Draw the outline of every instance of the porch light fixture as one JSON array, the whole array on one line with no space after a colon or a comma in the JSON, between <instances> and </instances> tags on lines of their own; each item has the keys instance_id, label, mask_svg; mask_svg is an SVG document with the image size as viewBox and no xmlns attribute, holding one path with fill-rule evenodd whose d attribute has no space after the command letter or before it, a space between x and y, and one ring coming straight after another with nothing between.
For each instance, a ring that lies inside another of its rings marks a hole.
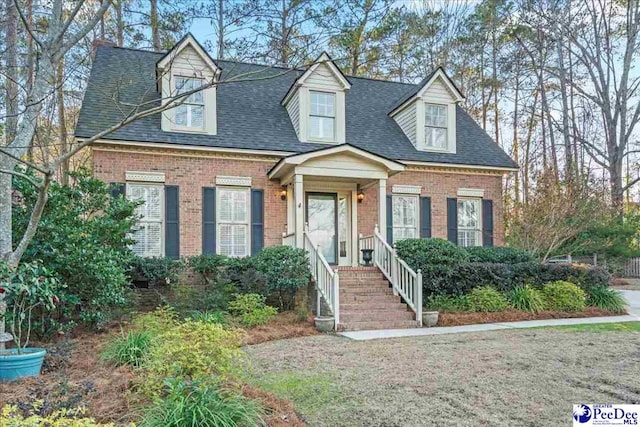
<instances>
[{"instance_id":1,"label":"porch light fixture","mask_svg":"<svg viewBox=\"0 0 640 427\"><path fill-rule=\"evenodd\" d=\"M362 203L362 202L365 198L365 196L361 189L358 186L357 195L357 199L358 203Z\"/></svg>"},{"instance_id":2,"label":"porch light fixture","mask_svg":"<svg viewBox=\"0 0 640 427\"><path fill-rule=\"evenodd\" d=\"M282 186L279 194L282 201L285 201L287 198L287 186Z\"/></svg>"}]
</instances>

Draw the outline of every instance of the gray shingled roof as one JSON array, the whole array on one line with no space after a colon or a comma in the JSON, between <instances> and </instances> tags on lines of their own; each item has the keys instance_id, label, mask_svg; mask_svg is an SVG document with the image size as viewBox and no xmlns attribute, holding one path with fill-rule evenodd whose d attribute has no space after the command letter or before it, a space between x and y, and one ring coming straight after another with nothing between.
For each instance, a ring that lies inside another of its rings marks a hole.
<instances>
[{"instance_id":1,"label":"gray shingled roof","mask_svg":"<svg viewBox=\"0 0 640 427\"><path fill-rule=\"evenodd\" d=\"M298 140L288 115L280 101L300 72L282 68L225 61L215 61L222 69L222 81L249 73L253 81L219 84L217 91L217 136L162 131L160 115L155 115L139 120L108 135L105 139L177 144L214 147L285 151L299 153L326 147L326 144L303 143ZM346 142L353 145L391 159L503 167L518 167L513 161L477 124L460 106L457 111L457 154L421 152L417 151L395 122L387 114L398 101L418 86L392 82L353 77L349 77L352 86L346 97ZM131 105L159 98L156 85L155 63L162 57L161 53L106 46L100 46L97 51L75 131L76 138L89 137L117 123L132 109Z\"/></svg>"}]
</instances>

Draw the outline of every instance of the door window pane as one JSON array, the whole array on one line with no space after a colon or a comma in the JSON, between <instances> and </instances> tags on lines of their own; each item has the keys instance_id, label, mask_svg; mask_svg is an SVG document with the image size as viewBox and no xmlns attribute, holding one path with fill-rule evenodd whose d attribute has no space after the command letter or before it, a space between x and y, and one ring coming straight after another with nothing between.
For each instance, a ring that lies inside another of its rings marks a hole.
<instances>
[{"instance_id":1,"label":"door window pane","mask_svg":"<svg viewBox=\"0 0 640 427\"><path fill-rule=\"evenodd\" d=\"M336 196L331 194L308 194L307 201L307 219L309 230L309 236L315 245L319 245L322 253L327 261L332 264L337 264L336 253Z\"/></svg>"}]
</instances>

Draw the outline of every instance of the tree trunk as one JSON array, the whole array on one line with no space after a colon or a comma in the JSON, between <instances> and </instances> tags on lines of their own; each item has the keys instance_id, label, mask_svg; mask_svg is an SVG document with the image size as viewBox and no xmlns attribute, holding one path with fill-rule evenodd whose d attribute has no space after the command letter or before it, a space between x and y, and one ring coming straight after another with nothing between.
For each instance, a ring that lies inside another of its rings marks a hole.
<instances>
[{"instance_id":1,"label":"tree trunk","mask_svg":"<svg viewBox=\"0 0 640 427\"><path fill-rule=\"evenodd\" d=\"M60 61L57 70L57 104L59 127L59 132L60 152L65 154L68 150L67 140L68 138L66 123L66 118L64 100L64 91L63 87L64 81L64 61ZM59 172L60 182L64 185L69 185L69 159L66 159L61 162Z\"/></svg>"},{"instance_id":2,"label":"tree trunk","mask_svg":"<svg viewBox=\"0 0 640 427\"><path fill-rule=\"evenodd\" d=\"M218 49L217 55L220 60L224 59L224 0L218 0L218 13L217 18L218 24L217 51Z\"/></svg>"},{"instance_id":3,"label":"tree trunk","mask_svg":"<svg viewBox=\"0 0 640 427\"><path fill-rule=\"evenodd\" d=\"M117 30L117 45L122 48L124 44L124 29L125 23L124 25L123 6L123 0L115 0L115 5Z\"/></svg>"},{"instance_id":4,"label":"tree trunk","mask_svg":"<svg viewBox=\"0 0 640 427\"><path fill-rule=\"evenodd\" d=\"M18 124L18 86L17 41L17 10L13 0L6 0L6 21L5 44L6 48L5 55L5 85L6 121L5 132L7 145L11 143L16 135Z\"/></svg>"},{"instance_id":5,"label":"tree trunk","mask_svg":"<svg viewBox=\"0 0 640 427\"><path fill-rule=\"evenodd\" d=\"M154 51L160 51L161 47L159 31L159 26L157 4L157 0L150 0L150 24L152 36L152 42Z\"/></svg>"}]
</instances>

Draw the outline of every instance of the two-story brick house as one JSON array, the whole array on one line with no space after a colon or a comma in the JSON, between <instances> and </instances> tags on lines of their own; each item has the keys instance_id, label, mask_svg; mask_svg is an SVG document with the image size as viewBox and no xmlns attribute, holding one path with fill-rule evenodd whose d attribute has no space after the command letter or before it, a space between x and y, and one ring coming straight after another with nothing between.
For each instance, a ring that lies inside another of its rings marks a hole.
<instances>
[{"instance_id":1,"label":"two-story brick house","mask_svg":"<svg viewBox=\"0 0 640 427\"><path fill-rule=\"evenodd\" d=\"M517 165L460 106L464 97L443 70L438 68L417 85L345 76L327 54L322 54L314 64L304 70L213 60L190 34L168 52L161 53L108 46L98 46L75 133L76 139L88 138L122 120L136 104L159 105L168 98L211 81L220 83L189 96L180 106L144 118L111 133L92 145L94 175L130 197L145 200L139 211L142 218L133 251L142 256L185 256L213 252L233 256L253 255L264 246L284 244L304 247L306 237L317 246L328 264L344 270L359 264L362 235L371 235L379 223L379 235L390 244L402 238L441 237L463 246L503 244L503 208L502 185L504 174L515 170Z\"/></svg>"}]
</instances>

